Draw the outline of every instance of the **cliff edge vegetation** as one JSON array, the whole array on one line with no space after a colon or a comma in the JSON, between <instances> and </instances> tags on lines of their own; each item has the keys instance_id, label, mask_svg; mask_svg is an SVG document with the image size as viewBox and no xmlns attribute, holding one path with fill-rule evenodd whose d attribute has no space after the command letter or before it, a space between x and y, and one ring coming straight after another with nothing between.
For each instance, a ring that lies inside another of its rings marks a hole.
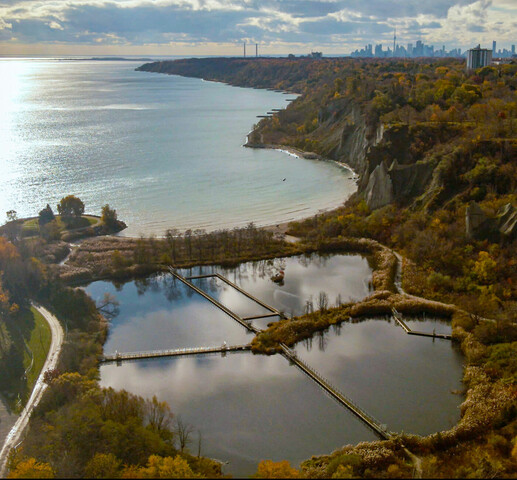
<instances>
[{"instance_id":1,"label":"cliff edge vegetation","mask_svg":"<svg viewBox=\"0 0 517 480\"><path fill-rule=\"evenodd\" d=\"M300 470L289 470L289 475L315 478L392 477L513 477L517 469L516 344L517 276L517 63L495 65L467 72L463 61L455 59L356 59L265 58L259 59L198 59L146 64L140 70L191 76L242 86L277 89L301 94L287 108L257 123L248 138L249 147L291 147L349 164L359 174L358 191L342 208L289 225L288 233L315 247L348 242L350 238L368 238L397 251L403 256L402 288L409 294L428 299L428 307L437 308L451 318L454 338L459 342L466 359L464 379L467 399L462 406L462 419L455 428L423 438L407 435L388 441L347 446L327 456L317 456L303 463ZM388 291L377 291L361 305L346 305L273 324L253 341L255 351L275 351L278 342L294 343L334 323L360 317L361 310L387 312L394 306L411 308L422 300L411 302L407 297ZM258 471L275 472L275 464L262 464Z\"/></svg>"}]
</instances>

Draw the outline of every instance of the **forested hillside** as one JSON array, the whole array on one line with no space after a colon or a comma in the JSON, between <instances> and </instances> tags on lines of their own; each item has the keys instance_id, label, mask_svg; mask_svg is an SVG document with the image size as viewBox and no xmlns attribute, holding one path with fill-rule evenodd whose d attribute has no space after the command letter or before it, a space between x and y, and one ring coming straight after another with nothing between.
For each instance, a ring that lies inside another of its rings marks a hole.
<instances>
[{"instance_id":1,"label":"forested hillside","mask_svg":"<svg viewBox=\"0 0 517 480\"><path fill-rule=\"evenodd\" d=\"M327 456L314 457L289 475L325 478L412 477L418 464L421 475L433 477L514 478L517 467L517 410L515 400L517 378L517 157L517 63L494 65L466 73L464 61L453 59L428 60L360 59L201 59L143 65L142 70L191 76L226 82L233 85L280 89L302 94L284 110L258 122L248 139L248 146L263 147L288 146L349 164L359 173L358 192L339 209L289 226L289 232L316 246L340 243L351 237L364 237L381 242L404 256L402 286L408 293L458 306L452 316L453 337L460 343L465 359L466 402L462 405L462 420L455 428L423 438L407 435L397 441L347 446ZM275 341L291 342L346 319L357 306L348 305L325 312L315 312L289 322L277 322L257 338L256 347L274 348ZM367 298L368 308L389 309L397 299L389 289ZM401 447L402 442L420 457L420 462L410 462Z\"/></svg>"},{"instance_id":2,"label":"forested hillside","mask_svg":"<svg viewBox=\"0 0 517 480\"><path fill-rule=\"evenodd\" d=\"M485 314L515 315L517 295L517 270L513 253L517 236L517 64L507 64L466 72L464 62L456 59L423 60L362 59L259 58L255 59L194 59L145 64L141 70L190 76L226 82L235 85L289 90L303 94L285 110L259 122L249 138L249 145L287 145L347 163L360 174L358 194L341 210L292 226L291 233L320 240L342 236L367 236L397 248L419 264L412 269L416 280L408 287L421 294L424 289L432 296L456 294L455 300Z\"/></svg>"}]
</instances>

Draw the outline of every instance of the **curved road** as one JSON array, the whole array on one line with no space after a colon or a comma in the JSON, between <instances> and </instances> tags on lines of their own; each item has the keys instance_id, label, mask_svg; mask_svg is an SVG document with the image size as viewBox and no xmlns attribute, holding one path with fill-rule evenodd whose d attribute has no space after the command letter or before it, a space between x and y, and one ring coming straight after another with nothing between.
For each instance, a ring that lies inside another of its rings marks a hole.
<instances>
[{"instance_id":1,"label":"curved road","mask_svg":"<svg viewBox=\"0 0 517 480\"><path fill-rule=\"evenodd\" d=\"M11 449L19 444L26 428L31 414L33 410L38 404L41 399L43 394L47 387L43 380L44 373L48 370L56 368L59 355L64 339L64 333L60 323L55 316L43 307L33 304L34 307L41 313L48 323L50 327L52 336L51 343L47 357L32 392L30 397L21 414L7 436L0 452L0 478L4 478L6 466L7 458Z\"/></svg>"}]
</instances>

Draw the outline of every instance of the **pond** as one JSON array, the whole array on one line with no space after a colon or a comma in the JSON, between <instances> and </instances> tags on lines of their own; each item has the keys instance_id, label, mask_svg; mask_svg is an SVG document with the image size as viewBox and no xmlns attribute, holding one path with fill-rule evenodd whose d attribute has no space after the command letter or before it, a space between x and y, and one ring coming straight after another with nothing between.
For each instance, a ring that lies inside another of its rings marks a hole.
<instances>
[{"instance_id":1,"label":"pond","mask_svg":"<svg viewBox=\"0 0 517 480\"><path fill-rule=\"evenodd\" d=\"M201 454L227 462L223 471L238 476L252 476L260 459L288 460L295 466L312 455L329 453L346 444L376 439L375 434L347 410L331 398L298 368L280 355L268 357L244 352L138 361L101 366L101 385L127 390L146 397L154 395L170 404L174 413L193 426L189 450L197 455L199 430L201 437ZM388 425L389 430L424 434L448 428L458 420L462 396L450 392L461 389L462 363L460 354L448 341L407 335L389 318L373 318L336 327L296 346L298 355L368 413ZM120 312L111 322L110 332L105 348L105 353L174 348L250 343L253 335L205 299L167 274L116 286L106 282L95 282L86 289L98 301L107 292L114 294L120 303ZM330 303L360 299L368 295L372 275L367 260L357 255L314 255L245 263L233 269L207 267L184 270L181 275L192 276L217 272L266 303L289 314L301 314L311 296L316 309L319 292L325 292ZM240 316L258 315L266 310L217 278L193 280L198 286ZM415 319L419 330L434 330L437 319ZM270 277L280 270L285 272L283 285L275 284ZM259 329L276 318L252 320ZM445 332L451 327L439 324Z\"/></svg>"}]
</instances>

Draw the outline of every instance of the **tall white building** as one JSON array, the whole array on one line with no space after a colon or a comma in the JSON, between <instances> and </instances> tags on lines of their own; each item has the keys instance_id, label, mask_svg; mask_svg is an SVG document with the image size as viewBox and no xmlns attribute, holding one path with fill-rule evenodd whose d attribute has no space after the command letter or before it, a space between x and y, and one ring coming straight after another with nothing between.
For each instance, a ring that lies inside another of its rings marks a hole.
<instances>
[{"instance_id":1,"label":"tall white building","mask_svg":"<svg viewBox=\"0 0 517 480\"><path fill-rule=\"evenodd\" d=\"M469 49L467 53L467 70L477 69L489 65L492 61L492 50L488 49L482 49L479 44L476 48Z\"/></svg>"}]
</instances>

